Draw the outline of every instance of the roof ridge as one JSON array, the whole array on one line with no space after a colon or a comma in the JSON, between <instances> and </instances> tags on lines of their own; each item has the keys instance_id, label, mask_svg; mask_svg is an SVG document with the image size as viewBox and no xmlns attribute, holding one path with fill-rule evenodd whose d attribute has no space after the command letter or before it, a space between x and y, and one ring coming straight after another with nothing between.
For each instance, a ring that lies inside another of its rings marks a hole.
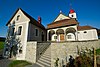
<instances>
[{"instance_id":1,"label":"roof ridge","mask_svg":"<svg viewBox=\"0 0 100 67\"><path fill-rule=\"evenodd\" d=\"M6 25L7 26L16 14L20 9L30 20L30 21L34 21L30 23L34 24L33 23L37 26L39 27L39 25L42 29L46 29L45 28L42 24L38 23L38 21L36 20L23 10L24 9L18 8L13 15Z\"/></svg>"}]
</instances>

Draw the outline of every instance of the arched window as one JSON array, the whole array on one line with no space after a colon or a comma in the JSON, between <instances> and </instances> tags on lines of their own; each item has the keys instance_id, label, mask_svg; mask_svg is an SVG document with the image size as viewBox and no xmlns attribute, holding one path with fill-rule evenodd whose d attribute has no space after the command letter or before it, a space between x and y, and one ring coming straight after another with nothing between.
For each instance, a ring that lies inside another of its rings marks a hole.
<instances>
[{"instance_id":1,"label":"arched window","mask_svg":"<svg viewBox=\"0 0 100 67\"><path fill-rule=\"evenodd\" d=\"M71 28L67 28L66 31L66 40L69 41L75 41L76 39L76 33L75 35L76 30L74 28L70 27Z\"/></svg>"},{"instance_id":2,"label":"arched window","mask_svg":"<svg viewBox=\"0 0 100 67\"><path fill-rule=\"evenodd\" d=\"M21 25L18 29L18 35L21 35L22 27Z\"/></svg>"}]
</instances>

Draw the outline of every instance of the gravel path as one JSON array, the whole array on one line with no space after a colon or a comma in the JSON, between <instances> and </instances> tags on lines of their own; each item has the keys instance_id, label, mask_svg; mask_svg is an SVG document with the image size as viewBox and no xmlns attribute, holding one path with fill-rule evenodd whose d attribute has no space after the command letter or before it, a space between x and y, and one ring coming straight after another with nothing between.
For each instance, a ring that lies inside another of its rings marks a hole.
<instances>
[{"instance_id":1,"label":"gravel path","mask_svg":"<svg viewBox=\"0 0 100 67\"><path fill-rule=\"evenodd\" d=\"M8 66L11 61L12 60L7 59L3 59L0 55L0 67L8 67Z\"/></svg>"},{"instance_id":2,"label":"gravel path","mask_svg":"<svg viewBox=\"0 0 100 67\"><path fill-rule=\"evenodd\" d=\"M11 61L12 60L2 58L2 52L4 51L0 50L0 67L8 67L8 66Z\"/></svg>"}]
</instances>

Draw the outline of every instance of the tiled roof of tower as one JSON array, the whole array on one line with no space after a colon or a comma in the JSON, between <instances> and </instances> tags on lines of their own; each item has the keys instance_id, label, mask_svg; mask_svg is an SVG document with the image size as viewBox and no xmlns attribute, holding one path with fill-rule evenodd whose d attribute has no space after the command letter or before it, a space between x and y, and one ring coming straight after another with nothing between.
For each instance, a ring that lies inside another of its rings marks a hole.
<instances>
[{"instance_id":1,"label":"tiled roof of tower","mask_svg":"<svg viewBox=\"0 0 100 67\"><path fill-rule=\"evenodd\" d=\"M30 19L30 23L31 23L41 28L41 29L45 29L45 27L36 20L33 18L28 14L20 8L17 9L17 10L11 18L6 25L8 25L16 14L19 10L19 9Z\"/></svg>"},{"instance_id":2,"label":"tiled roof of tower","mask_svg":"<svg viewBox=\"0 0 100 67\"><path fill-rule=\"evenodd\" d=\"M77 27L78 31L83 30L95 29L96 29L96 28L89 26L79 26Z\"/></svg>"},{"instance_id":3,"label":"tiled roof of tower","mask_svg":"<svg viewBox=\"0 0 100 67\"><path fill-rule=\"evenodd\" d=\"M65 20L55 21L57 22L52 22L52 23L47 25L47 29L55 28L67 26L79 24L77 21L78 20L72 19L63 19Z\"/></svg>"}]
</instances>

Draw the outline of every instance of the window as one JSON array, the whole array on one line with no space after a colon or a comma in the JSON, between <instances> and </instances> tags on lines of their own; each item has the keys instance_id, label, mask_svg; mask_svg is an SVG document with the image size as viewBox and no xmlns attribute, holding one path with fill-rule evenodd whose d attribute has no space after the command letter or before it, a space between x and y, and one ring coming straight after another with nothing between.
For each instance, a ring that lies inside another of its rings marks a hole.
<instances>
[{"instance_id":1,"label":"window","mask_svg":"<svg viewBox=\"0 0 100 67\"><path fill-rule=\"evenodd\" d=\"M57 39L57 36L54 36L54 39Z\"/></svg>"},{"instance_id":2,"label":"window","mask_svg":"<svg viewBox=\"0 0 100 67\"><path fill-rule=\"evenodd\" d=\"M15 28L12 28L12 31L11 36L15 35L14 34L14 32Z\"/></svg>"},{"instance_id":3,"label":"window","mask_svg":"<svg viewBox=\"0 0 100 67\"><path fill-rule=\"evenodd\" d=\"M16 20L18 21L20 16L21 15L18 15Z\"/></svg>"},{"instance_id":4,"label":"window","mask_svg":"<svg viewBox=\"0 0 100 67\"><path fill-rule=\"evenodd\" d=\"M67 35L68 37L68 39L72 39L71 36L72 35Z\"/></svg>"},{"instance_id":5,"label":"window","mask_svg":"<svg viewBox=\"0 0 100 67\"><path fill-rule=\"evenodd\" d=\"M85 30L84 33L87 33Z\"/></svg>"},{"instance_id":6,"label":"window","mask_svg":"<svg viewBox=\"0 0 100 67\"><path fill-rule=\"evenodd\" d=\"M12 24L15 24L15 22L14 20Z\"/></svg>"},{"instance_id":7,"label":"window","mask_svg":"<svg viewBox=\"0 0 100 67\"><path fill-rule=\"evenodd\" d=\"M38 29L35 29L35 36L38 36Z\"/></svg>"},{"instance_id":8,"label":"window","mask_svg":"<svg viewBox=\"0 0 100 67\"><path fill-rule=\"evenodd\" d=\"M18 29L18 35L21 35L22 26L21 25Z\"/></svg>"},{"instance_id":9,"label":"window","mask_svg":"<svg viewBox=\"0 0 100 67\"><path fill-rule=\"evenodd\" d=\"M20 55L22 52L22 50L20 48L19 51Z\"/></svg>"}]
</instances>

